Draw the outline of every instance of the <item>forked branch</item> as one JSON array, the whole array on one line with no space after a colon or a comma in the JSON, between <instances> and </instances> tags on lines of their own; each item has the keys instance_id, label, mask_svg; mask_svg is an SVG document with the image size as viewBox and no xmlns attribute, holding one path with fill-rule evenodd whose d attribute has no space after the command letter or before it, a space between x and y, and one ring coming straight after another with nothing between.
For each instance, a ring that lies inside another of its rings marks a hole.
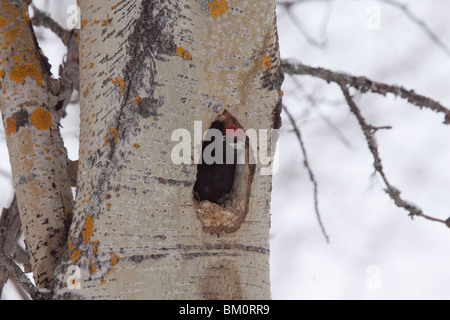
<instances>
[{"instance_id":1,"label":"forked branch","mask_svg":"<svg viewBox=\"0 0 450 320\"><path fill-rule=\"evenodd\" d=\"M412 218L419 216L432 221L443 223L447 225L446 221L426 215L419 207L412 203L403 199L399 190L390 183L383 169L381 158L380 158L376 140L374 136L374 127L367 123L356 104L352 98L345 82L338 82L339 85L343 93L347 103L351 111L355 116L365 136L369 149L373 156L375 172L378 172L382 178L386 187L385 191L395 203L397 207L403 208L409 212L409 216Z\"/></svg>"},{"instance_id":2,"label":"forked branch","mask_svg":"<svg viewBox=\"0 0 450 320\"><path fill-rule=\"evenodd\" d=\"M26 275L22 271L12 258L6 254L2 251L0 251L0 265L6 268L8 272L10 278L14 280L17 284L29 294L33 300L41 300L46 299L45 295L37 289Z\"/></svg>"},{"instance_id":3,"label":"forked branch","mask_svg":"<svg viewBox=\"0 0 450 320\"><path fill-rule=\"evenodd\" d=\"M318 67L318 68L313 67L299 63L296 64L283 61L282 66L283 71L287 74L294 75L308 75L325 80L329 83L333 82L339 85L342 84L352 87L363 93L370 91L385 96L389 93L393 94L406 100L417 107L430 109L436 112L444 114L444 124L450 124L450 110L431 98L415 93L414 90L408 90L400 86L392 85L374 81L364 76L355 76Z\"/></svg>"}]
</instances>

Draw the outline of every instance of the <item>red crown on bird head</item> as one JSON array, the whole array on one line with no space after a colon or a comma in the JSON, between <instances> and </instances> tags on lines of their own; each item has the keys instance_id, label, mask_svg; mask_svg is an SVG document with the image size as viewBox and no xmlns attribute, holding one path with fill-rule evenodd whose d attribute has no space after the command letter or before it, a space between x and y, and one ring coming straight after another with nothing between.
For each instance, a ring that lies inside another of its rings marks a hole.
<instances>
[{"instance_id":1,"label":"red crown on bird head","mask_svg":"<svg viewBox=\"0 0 450 320\"><path fill-rule=\"evenodd\" d=\"M236 138L240 140L245 140L245 135L246 137L244 130L236 126L231 124L227 124L223 130L223 132L228 138L232 139Z\"/></svg>"}]
</instances>

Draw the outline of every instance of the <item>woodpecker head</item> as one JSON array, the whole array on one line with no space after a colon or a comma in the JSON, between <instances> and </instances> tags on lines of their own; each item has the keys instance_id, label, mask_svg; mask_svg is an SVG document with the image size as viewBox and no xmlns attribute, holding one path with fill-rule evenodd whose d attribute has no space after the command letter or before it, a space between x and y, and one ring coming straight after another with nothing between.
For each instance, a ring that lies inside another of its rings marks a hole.
<instances>
[{"instance_id":1,"label":"woodpecker head","mask_svg":"<svg viewBox=\"0 0 450 320\"><path fill-rule=\"evenodd\" d=\"M246 136L243 129L239 128L236 126L231 124L227 124L222 131L223 135L224 133L224 138L232 139L230 140L233 142L241 142L245 141L245 138Z\"/></svg>"}]
</instances>

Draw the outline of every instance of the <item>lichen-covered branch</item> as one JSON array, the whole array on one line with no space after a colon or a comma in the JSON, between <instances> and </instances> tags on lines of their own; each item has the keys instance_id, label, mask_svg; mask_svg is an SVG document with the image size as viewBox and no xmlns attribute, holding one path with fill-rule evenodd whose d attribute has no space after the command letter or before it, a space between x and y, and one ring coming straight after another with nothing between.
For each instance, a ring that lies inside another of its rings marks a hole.
<instances>
[{"instance_id":1,"label":"lichen-covered branch","mask_svg":"<svg viewBox=\"0 0 450 320\"><path fill-rule=\"evenodd\" d=\"M363 76L355 76L318 67L313 67L299 63L291 63L284 60L282 63L282 68L285 73L292 75L307 75L322 79L328 82L328 83L333 82L337 84L343 83L358 90L363 93L370 91L385 96L389 93L402 98L406 100L410 103L421 108L426 108L445 115L444 124L450 124L450 110L438 102L432 99L414 92L414 90L409 90L397 85L391 85L375 81Z\"/></svg>"},{"instance_id":2,"label":"lichen-covered branch","mask_svg":"<svg viewBox=\"0 0 450 320\"><path fill-rule=\"evenodd\" d=\"M1 250L0 251L0 266L3 266L7 271L10 278L14 280L17 284L29 294L32 299L37 300L43 300L47 297L42 293L34 286L30 280L15 263L13 259L8 255Z\"/></svg>"},{"instance_id":3,"label":"lichen-covered branch","mask_svg":"<svg viewBox=\"0 0 450 320\"><path fill-rule=\"evenodd\" d=\"M61 255L65 242L73 208L73 199L67 167L67 154L59 130L59 118L55 107L59 102L60 83L51 77L47 60L42 54L36 40L28 14L26 3L21 1L2 1L0 5L0 38L3 42L0 51L0 87L2 91L0 98L1 110L12 171L13 181L27 248L30 254L30 261L37 288L50 290L53 286L53 274L55 266Z\"/></svg>"},{"instance_id":4,"label":"lichen-covered branch","mask_svg":"<svg viewBox=\"0 0 450 320\"><path fill-rule=\"evenodd\" d=\"M15 197L9 208L3 208L0 218L0 250L10 255L14 254L17 242L21 234L21 226L17 203ZM8 279L8 274L6 269L0 267L0 299L1 297L3 288L5 284Z\"/></svg>"}]
</instances>

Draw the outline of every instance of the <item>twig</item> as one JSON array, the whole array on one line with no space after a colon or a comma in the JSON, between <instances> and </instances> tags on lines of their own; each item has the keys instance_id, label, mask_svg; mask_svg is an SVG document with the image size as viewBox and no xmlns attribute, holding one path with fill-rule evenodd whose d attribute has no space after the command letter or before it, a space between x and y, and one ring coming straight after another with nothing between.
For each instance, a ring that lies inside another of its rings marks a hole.
<instances>
[{"instance_id":1,"label":"twig","mask_svg":"<svg viewBox=\"0 0 450 320\"><path fill-rule=\"evenodd\" d=\"M32 10L33 8L34 15L31 19L33 23L34 26L43 26L49 29L57 35L62 41L65 45L68 45L68 41L70 37L70 31L66 30L62 27L47 14L44 12L40 10L33 4L31 4Z\"/></svg>"},{"instance_id":2,"label":"twig","mask_svg":"<svg viewBox=\"0 0 450 320\"><path fill-rule=\"evenodd\" d=\"M287 14L293 23L299 31L304 37L308 43L314 46L321 48L325 48L327 44L328 41L326 35L326 29L329 21L331 10L328 10L326 15L322 22L321 30L322 38L320 41L315 39L308 33L307 29L295 15L291 10L291 5L286 4L285 6Z\"/></svg>"},{"instance_id":3,"label":"twig","mask_svg":"<svg viewBox=\"0 0 450 320\"><path fill-rule=\"evenodd\" d=\"M323 113L322 112L320 106L324 104L325 100L323 97L320 98L315 94L308 92L304 89L302 83L296 78L292 78L293 82L295 83L297 88L296 93L299 93L299 91L303 90L302 97L306 99L311 111L315 112L318 117L333 131L338 139L348 148L352 149L352 143L347 138L339 127L334 123L332 119ZM329 101L330 105L331 104L336 102ZM316 91L313 89L314 93Z\"/></svg>"},{"instance_id":4,"label":"twig","mask_svg":"<svg viewBox=\"0 0 450 320\"><path fill-rule=\"evenodd\" d=\"M379 173L386 186L385 191L395 203L397 207L403 208L409 212L409 216L412 218L419 216L432 221L443 223L449 226L446 221L425 215L421 209L415 205L405 200L400 196L401 192L391 184L387 178L383 169L381 158L380 158L376 140L373 134L375 129L379 129L382 127L374 127L368 124L362 115L359 109L353 100L350 94L346 83L343 81L338 83L343 93L352 113L354 114L357 119L360 126L364 133L369 149L373 155L375 171Z\"/></svg>"},{"instance_id":5,"label":"twig","mask_svg":"<svg viewBox=\"0 0 450 320\"><path fill-rule=\"evenodd\" d=\"M10 256L6 254L2 251L0 251L0 265L4 266L8 272L10 278L11 278L23 289L30 295L32 299L37 300L42 300L46 299L45 295L37 289L26 275L22 271L13 260Z\"/></svg>"},{"instance_id":6,"label":"twig","mask_svg":"<svg viewBox=\"0 0 450 320\"><path fill-rule=\"evenodd\" d=\"M282 70L286 73L292 75L309 75L318 78L320 78L328 82L333 82L339 85L342 83L355 88L362 93L368 92L368 91L386 96L387 92L400 97L406 100L410 103L421 108L426 107L436 112L443 113L445 116L444 124L450 124L450 110L445 107L438 102L432 99L415 93L414 90L408 90L396 85L390 85L373 81L363 76L358 77L338 72L333 71L318 67L318 68L311 67L300 63L294 64L286 61L282 61Z\"/></svg>"},{"instance_id":7,"label":"twig","mask_svg":"<svg viewBox=\"0 0 450 320\"><path fill-rule=\"evenodd\" d=\"M328 244L330 241L329 236L328 236L323 223L321 217L319 209L318 196L318 185L310 165L308 159L306 149L302 137L301 132L294 119L284 104L283 109L286 113L293 127L293 129L300 143L301 148L304 159L304 165L308 172L310 180L313 184L314 188L314 206L318 222L322 232Z\"/></svg>"},{"instance_id":8,"label":"twig","mask_svg":"<svg viewBox=\"0 0 450 320\"><path fill-rule=\"evenodd\" d=\"M60 76L59 80L61 84L61 89L59 93L61 104L57 105L57 110L61 110L60 114L63 118L66 114L65 110L74 90L79 91L79 56L77 38L77 32L75 29L70 31L63 28L55 21L44 12L32 5L34 15L32 21L35 26L43 26L48 28L58 36L67 47L67 54L62 66L59 71Z\"/></svg>"}]
</instances>

